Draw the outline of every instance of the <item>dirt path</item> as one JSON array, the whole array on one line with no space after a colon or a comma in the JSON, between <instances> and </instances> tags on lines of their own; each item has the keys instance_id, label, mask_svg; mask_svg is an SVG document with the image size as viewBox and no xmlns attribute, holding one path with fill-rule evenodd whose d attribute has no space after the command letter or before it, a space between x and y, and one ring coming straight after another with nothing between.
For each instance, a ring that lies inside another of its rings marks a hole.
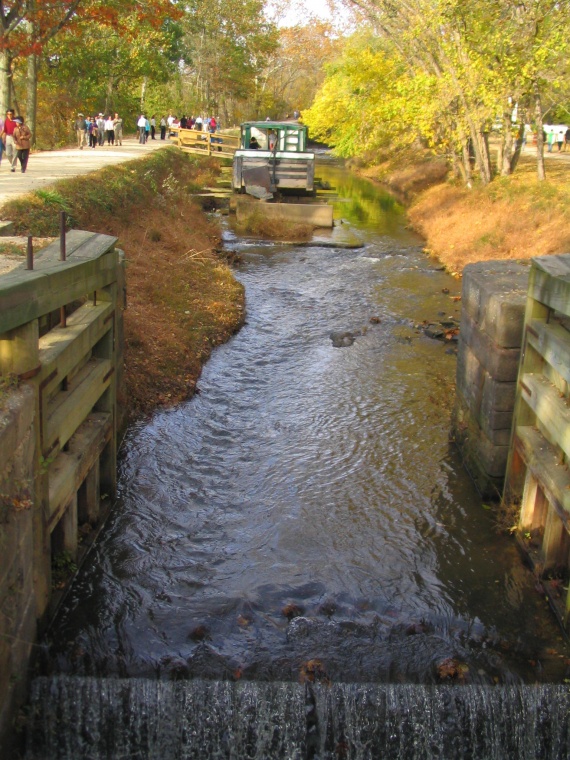
<instances>
[{"instance_id":1,"label":"dirt path","mask_svg":"<svg viewBox=\"0 0 570 760\"><path fill-rule=\"evenodd\" d=\"M81 150L76 148L51 151L33 152L30 157L27 172L23 175L19 168L12 174L8 161L4 158L0 164L0 205L14 196L23 194L53 183L57 180L92 172L105 166L144 156L150 151L164 147L170 143L156 139L142 146L135 137L128 137L123 140L123 146L99 146L95 149L85 148Z\"/></svg>"}]
</instances>

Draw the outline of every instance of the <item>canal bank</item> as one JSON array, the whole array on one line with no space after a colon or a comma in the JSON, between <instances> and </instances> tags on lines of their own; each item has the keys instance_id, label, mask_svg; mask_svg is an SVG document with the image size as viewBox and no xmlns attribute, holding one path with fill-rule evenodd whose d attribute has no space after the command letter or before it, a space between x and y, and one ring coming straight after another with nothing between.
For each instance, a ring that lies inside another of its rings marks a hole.
<instances>
[{"instance_id":1,"label":"canal bank","mask_svg":"<svg viewBox=\"0 0 570 760\"><path fill-rule=\"evenodd\" d=\"M570 155L563 153L546 153L546 181L536 179L536 149L531 147L522 156L514 173L507 177L496 177L487 187L476 183L468 187L448 176L448 164L440 159L426 160L425 153L409 157L406 164L399 166L396 161L378 166L354 167L361 176L391 189L407 207L410 225L425 239L426 252L435 257L451 272L460 274L466 265L485 261L506 260L528 260L532 257L559 253L569 249L570 196L567 184Z\"/></svg>"}]
</instances>

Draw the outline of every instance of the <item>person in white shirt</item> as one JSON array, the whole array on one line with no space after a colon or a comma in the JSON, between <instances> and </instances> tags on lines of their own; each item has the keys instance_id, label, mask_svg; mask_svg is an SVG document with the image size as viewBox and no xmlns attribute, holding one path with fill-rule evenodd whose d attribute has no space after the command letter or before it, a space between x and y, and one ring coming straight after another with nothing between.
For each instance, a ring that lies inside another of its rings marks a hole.
<instances>
[{"instance_id":1,"label":"person in white shirt","mask_svg":"<svg viewBox=\"0 0 570 760\"><path fill-rule=\"evenodd\" d=\"M112 116L108 116L105 120L105 131L107 139L107 145L114 145L115 136L114 129L114 121Z\"/></svg>"},{"instance_id":2,"label":"person in white shirt","mask_svg":"<svg viewBox=\"0 0 570 760\"><path fill-rule=\"evenodd\" d=\"M146 143L146 117L142 113L137 123L137 126L139 130L139 141L142 145Z\"/></svg>"},{"instance_id":3,"label":"person in white shirt","mask_svg":"<svg viewBox=\"0 0 570 760\"><path fill-rule=\"evenodd\" d=\"M169 114L167 121L169 127L172 126L173 122L174 122L175 118L172 114Z\"/></svg>"}]
</instances>

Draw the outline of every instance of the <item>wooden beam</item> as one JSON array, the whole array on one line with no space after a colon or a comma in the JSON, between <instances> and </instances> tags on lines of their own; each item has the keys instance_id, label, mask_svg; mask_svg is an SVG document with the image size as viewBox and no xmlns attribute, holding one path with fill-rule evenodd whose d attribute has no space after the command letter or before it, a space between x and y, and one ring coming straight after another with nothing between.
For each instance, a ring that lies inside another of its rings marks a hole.
<instances>
[{"instance_id":1,"label":"wooden beam","mask_svg":"<svg viewBox=\"0 0 570 760\"><path fill-rule=\"evenodd\" d=\"M529 297L548 308L561 312L566 315L570 314L570 253L556 256L552 255L532 259L533 267L529 284Z\"/></svg>"},{"instance_id":2,"label":"wooden beam","mask_svg":"<svg viewBox=\"0 0 570 760\"><path fill-rule=\"evenodd\" d=\"M570 354L570 336L567 330L555 322L547 323L543 320L531 320L526 326L526 340L558 373L566 382L570 382L570 364L567 359Z\"/></svg>"},{"instance_id":3,"label":"wooden beam","mask_svg":"<svg viewBox=\"0 0 570 760\"><path fill-rule=\"evenodd\" d=\"M113 370L113 365L111 361L106 359L90 359L67 389L60 391L48 405L47 411L48 417L45 423L43 444L44 448L44 455L50 453L55 445L61 450L85 419L97 402L109 387Z\"/></svg>"},{"instance_id":4,"label":"wooden beam","mask_svg":"<svg viewBox=\"0 0 570 760\"><path fill-rule=\"evenodd\" d=\"M0 334L4 333L42 316L97 290L101 290L115 281L118 262L118 252L114 249L95 259L84 259L80 257L60 263L41 272L34 270L30 272L17 270L0 279Z\"/></svg>"},{"instance_id":5,"label":"wooden beam","mask_svg":"<svg viewBox=\"0 0 570 760\"><path fill-rule=\"evenodd\" d=\"M67 451L61 451L49 468L49 488L48 529L51 531L60 518L66 506L87 476L97 463L112 434L112 423L110 415L102 413L91 413L70 439Z\"/></svg>"},{"instance_id":6,"label":"wooden beam","mask_svg":"<svg viewBox=\"0 0 570 760\"><path fill-rule=\"evenodd\" d=\"M570 519L570 473L567 466L561 462L559 453L556 448L545 439L538 430L532 427L516 427L514 442L516 448L544 492L548 500L555 508L562 520L567 524Z\"/></svg>"},{"instance_id":7,"label":"wooden beam","mask_svg":"<svg viewBox=\"0 0 570 760\"><path fill-rule=\"evenodd\" d=\"M43 394L48 395L68 374L92 348L113 326L113 321L109 318L113 313L113 305L109 302L101 302L94 305L88 302L71 314L67 319L67 326L64 328L57 326L39 340L39 357L42 365L38 380L41 386Z\"/></svg>"},{"instance_id":8,"label":"wooden beam","mask_svg":"<svg viewBox=\"0 0 570 760\"><path fill-rule=\"evenodd\" d=\"M532 374L524 374L519 381L521 389L522 398L536 416L538 420L548 433L549 440L560 447L566 456L570 458L570 409L567 399L561 396L557 388L542 375Z\"/></svg>"}]
</instances>

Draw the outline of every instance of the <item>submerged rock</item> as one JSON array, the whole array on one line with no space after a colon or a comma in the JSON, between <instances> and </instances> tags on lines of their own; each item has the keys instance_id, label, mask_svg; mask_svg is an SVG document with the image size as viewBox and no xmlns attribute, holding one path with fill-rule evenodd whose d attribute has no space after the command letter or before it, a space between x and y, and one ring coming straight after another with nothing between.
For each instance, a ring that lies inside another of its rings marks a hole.
<instances>
[{"instance_id":1,"label":"submerged rock","mask_svg":"<svg viewBox=\"0 0 570 760\"><path fill-rule=\"evenodd\" d=\"M330 334L330 338L333 346L338 348L351 346L354 342L357 335L361 334L360 331L353 332L349 331L335 331Z\"/></svg>"}]
</instances>

